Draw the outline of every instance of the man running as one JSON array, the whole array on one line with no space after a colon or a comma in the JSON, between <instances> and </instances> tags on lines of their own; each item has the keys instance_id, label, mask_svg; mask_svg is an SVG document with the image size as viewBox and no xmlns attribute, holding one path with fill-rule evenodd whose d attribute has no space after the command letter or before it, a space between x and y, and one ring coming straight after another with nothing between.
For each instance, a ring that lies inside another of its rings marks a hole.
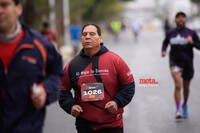
<instances>
[{"instance_id":1,"label":"man running","mask_svg":"<svg viewBox=\"0 0 200 133\"><path fill-rule=\"evenodd\" d=\"M194 47L198 49L200 49L200 44L199 39L195 31L194 31L190 29L185 26L186 20L186 14L183 12L178 12L175 17L175 20L177 27L171 30L167 33L166 37L163 42L162 49L162 57L166 56L166 50L169 43L171 47L169 58L170 66L171 73L174 80L175 86L175 90L174 94L176 105L176 117L177 119L182 117L183 116L184 118L188 118L188 109L187 103L189 95L189 90L190 82L193 77L194 73L193 62L193 49ZM181 113L180 105L181 99L181 81L183 78L183 91L184 101L182 105L182 110L183 112Z\"/></svg>"},{"instance_id":2,"label":"man running","mask_svg":"<svg viewBox=\"0 0 200 133\"><path fill-rule=\"evenodd\" d=\"M114 53L110 51L103 45L102 40L101 31L98 25L92 24L86 24L82 29L82 33L81 37L82 43L83 48L79 55L78 55L67 64L65 68L65 75L62 79L62 85L59 102L62 109L76 118L76 126L78 133L123 133L123 109L131 100L134 94L134 90L135 86L133 76L130 71L127 65L119 56ZM72 87L75 92L75 96L73 99L71 92Z\"/></svg>"}]
</instances>

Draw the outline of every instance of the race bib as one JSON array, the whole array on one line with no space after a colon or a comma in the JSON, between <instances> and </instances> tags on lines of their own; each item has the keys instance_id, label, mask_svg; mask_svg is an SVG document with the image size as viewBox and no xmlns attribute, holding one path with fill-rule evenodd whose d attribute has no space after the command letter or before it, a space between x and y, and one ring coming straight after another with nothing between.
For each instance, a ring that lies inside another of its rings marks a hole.
<instances>
[{"instance_id":1,"label":"race bib","mask_svg":"<svg viewBox=\"0 0 200 133\"><path fill-rule=\"evenodd\" d=\"M103 83L85 83L81 85L81 100L85 102L92 101L99 101L104 99L104 87Z\"/></svg>"}]
</instances>

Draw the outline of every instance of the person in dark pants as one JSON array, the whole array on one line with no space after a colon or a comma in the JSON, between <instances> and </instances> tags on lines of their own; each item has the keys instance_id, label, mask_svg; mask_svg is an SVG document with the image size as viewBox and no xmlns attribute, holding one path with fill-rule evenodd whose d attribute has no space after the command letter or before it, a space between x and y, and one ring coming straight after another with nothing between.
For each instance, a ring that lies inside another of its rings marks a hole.
<instances>
[{"instance_id":1,"label":"person in dark pants","mask_svg":"<svg viewBox=\"0 0 200 133\"><path fill-rule=\"evenodd\" d=\"M123 128L105 128L94 131L92 128L88 127L89 128L85 127L79 127L77 128L78 132L79 133L123 133Z\"/></svg>"},{"instance_id":2,"label":"person in dark pants","mask_svg":"<svg viewBox=\"0 0 200 133\"><path fill-rule=\"evenodd\" d=\"M175 17L175 21L177 26L176 28L169 31L168 32L165 39L164 39L162 47L162 57L166 56L166 50L169 43L171 47L169 58L170 66L171 73L174 80L175 86L175 90L174 94L176 105L176 118L180 118L183 116L184 118L188 118L188 107L187 103L189 95L189 90L190 82L192 79L194 74L193 59L193 48L195 48L200 49L200 43L199 38L196 32L190 29L185 26L186 20L186 14L183 12L178 12ZM184 99L182 107L182 114L181 111L181 104L180 106L181 98L181 81L183 78L183 93Z\"/></svg>"},{"instance_id":3,"label":"person in dark pants","mask_svg":"<svg viewBox=\"0 0 200 133\"><path fill-rule=\"evenodd\" d=\"M123 133L123 109L131 100L134 95L135 89L134 79L132 74L126 63L117 55L106 48L102 42L101 30L98 25L92 24L86 24L82 29L81 36L82 44L83 48L79 54L66 65L65 70L65 74L62 80L62 85L60 93L59 103L62 109L76 118L76 126L78 133ZM73 88L75 93L75 97L72 97L71 89Z\"/></svg>"},{"instance_id":4,"label":"person in dark pants","mask_svg":"<svg viewBox=\"0 0 200 133\"><path fill-rule=\"evenodd\" d=\"M50 104L58 99L58 94L61 83L60 78L63 74L61 56L57 52L53 45L46 41L38 34L34 32L26 26L22 24L18 21L18 17L22 14L22 3L18 0L0 0L0 133L42 133L42 130L44 123L46 108L46 106Z\"/></svg>"}]
</instances>

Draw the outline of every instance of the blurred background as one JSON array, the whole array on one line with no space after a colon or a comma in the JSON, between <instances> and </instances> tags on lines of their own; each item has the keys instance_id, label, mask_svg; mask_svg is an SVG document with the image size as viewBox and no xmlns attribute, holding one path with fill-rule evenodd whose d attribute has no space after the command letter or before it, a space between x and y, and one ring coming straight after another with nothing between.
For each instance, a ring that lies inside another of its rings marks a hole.
<instances>
[{"instance_id":1,"label":"blurred background","mask_svg":"<svg viewBox=\"0 0 200 133\"><path fill-rule=\"evenodd\" d=\"M53 42L63 56L64 64L75 55L76 55L81 48L80 37L81 26L86 23L95 23L101 26L103 33L103 41L108 48L122 57L127 63L132 71L133 72L136 84L136 93L131 103L125 108L124 119L124 129L125 133L193 133L199 133L200 129L200 107L200 89L199 85L200 73L200 52L196 50L194 52L194 59L195 75L191 84L191 93L189 101L189 119L176 121L174 118L175 114L175 107L173 97L174 85L170 73L168 61L168 57L164 58L161 58L161 46L167 30L171 28L175 27L174 18L177 11L184 11L187 15L187 26L199 32L200 32L200 0L24 0L24 13L21 18L23 22L42 33L47 34L43 28L44 27L49 27L55 36ZM58 103L55 104L48 107L45 125L44 129L44 133L74 133L76 132L74 123L75 121L73 117L67 114L59 107ZM150 78L155 80L159 83L156 85L143 85L139 83L140 79L148 79Z\"/></svg>"},{"instance_id":2,"label":"blurred background","mask_svg":"<svg viewBox=\"0 0 200 133\"><path fill-rule=\"evenodd\" d=\"M167 20L170 25L174 26L174 16L177 11L183 11L187 13L190 27L200 30L200 21L199 12L200 0L145 0L41 0L23 0L24 6L24 12L21 18L23 22L35 29L40 30L42 26L42 23L47 22L49 23L50 27L55 33L57 39L57 43L59 48L65 45L70 45L70 26L75 24L78 25L82 25L86 23L91 22L100 24L105 29L107 25L107 30L109 30L108 25L113 21L119 21L125 25L123 26L130 26L132 22L137 20L141 24L142 24L144 29L155 28L161 28Z\"/></svg>"}]
</instances>

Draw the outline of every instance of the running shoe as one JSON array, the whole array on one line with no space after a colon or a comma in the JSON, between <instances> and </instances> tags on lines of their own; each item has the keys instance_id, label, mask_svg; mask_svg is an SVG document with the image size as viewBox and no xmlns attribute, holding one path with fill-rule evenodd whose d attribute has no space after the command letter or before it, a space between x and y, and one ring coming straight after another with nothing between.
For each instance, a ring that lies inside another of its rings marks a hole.
<instances>
[{"instance_id":1,"label":"running shoe","mask_svg":"<svg viewBox=\"0 0 200 133\"><path fill-rule=\"evenodd\" d=\"M180 119L182 116L181 117L181 112L182 111L178 110L176 112L176 119Z\"/></svg>"},{"instance_id":2,"label":"running shoe","mask_svg":"<svg viewBox=\"0 0 200 133\"><path fill-rule=\"evenodd\" d=\"M182 106L183 113L183 117L186 118L188 118L188 111L187 107L188 109L187 105L183 105L185 106Z\"/></svg>"}]
</instances>

